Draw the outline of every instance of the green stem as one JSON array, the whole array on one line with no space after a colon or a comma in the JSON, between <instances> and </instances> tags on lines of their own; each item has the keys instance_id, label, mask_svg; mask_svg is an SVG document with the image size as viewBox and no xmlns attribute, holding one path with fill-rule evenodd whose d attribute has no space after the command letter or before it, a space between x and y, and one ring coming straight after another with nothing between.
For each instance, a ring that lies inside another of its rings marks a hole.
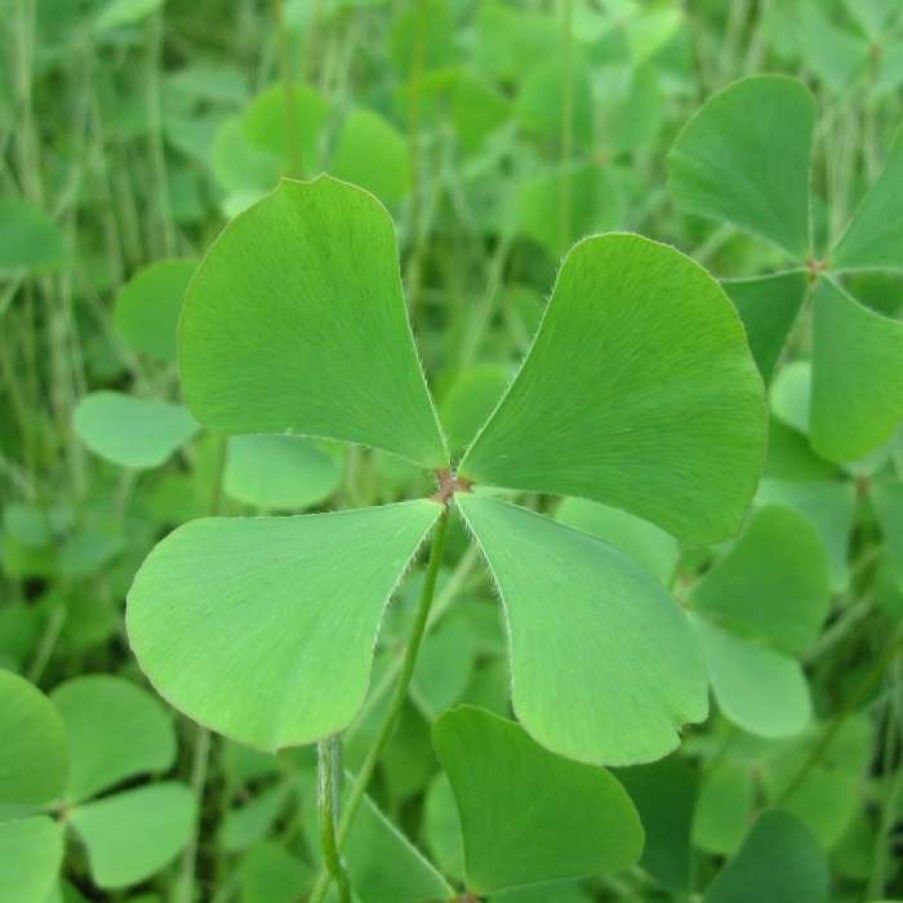
<instances>
[{"instance_id":1,"label":"green stem","mask_svg":"<svg viewBox=\"0 0 903 903\"><path fill-rule=\"evenodd\" d=\"M397 724L406 701L418 654L428 623L440 566L443 558L449 523L449 509L445 507L433 536L426 578L399 677L385 717L370 748L360 768L339 821L336 838L339 852L345 842L383 751ZM320 874L309 899L309 903L321 903L325 900L332 878L328 870L324 869Z\"/></svg>"},{"instance_id":2,"label":"green stem","mask_svg":"<svg viewBox=\"0 0 903 903\"><path fill-rule=\"evenodd\" d=\"M572 11L571 0L563 0L563 42L562 51L564 66L564 76L562 86L561 155L562 176L563 176L559 215L559 251L563 254L570 244L572 212L572 190L570 165L572 156L574 107L573 96Z\"/></svg>"},{"instance_id":3,"label":"green stem","mask_svg":"<svg viewBox=\"0 0 903 903\"><path fill-rule=\"evenodd\" d=\"M203 799L206 783L210 756L211 734L205 727L197 726L192 765L191 785L193 793L199 802ZM194 896L194 881L199 840L199 830L192 833L190 841L184 852L174 898L175 903L191 903Z\"/></svg>"},{"instance_id":4,"label":"green stem","mask_svg":"<svg viewBox=\"0 0 903 903\"><path fill-rule=\"evenodd\" d=\"M340 903L351 903L351 892L349 879L342 862L336 835L342 775L342 743L340 735L334 734L318 742L318 805L320 816L320 830L324 864L329 874L338 887Z\"/></svg>"},{"instance_id":5,"label":"green stem","mask_svg":"<svg viewBox=\"0 0 903 903\"><path fill-rule=\"evenodd\" d=\"M276 24L280 66L284 95L284 111L288 150L288 176L300 178L303 172L303 164L295 87L291 63L290 44L288 32L285 26L283 4L282 0L274 0L274 16Z\"/></svg>"},{"instance_id":6,"label":"green stem","mask_svg":"<svg viewBox=\"0 0 903 903\"><path fill-rule=\"evenodd\" d=\"M163 41L163 26L162 13L157 12L149 19L147 41L147 81L146 85L149 151L151 164L157 191L158 213L163 234L163 243L164 255L171 257L176 253L176 239L169 194L169 187L163 142L162 119L160 92L160 70Z\"/></svg>"}]
</instances>

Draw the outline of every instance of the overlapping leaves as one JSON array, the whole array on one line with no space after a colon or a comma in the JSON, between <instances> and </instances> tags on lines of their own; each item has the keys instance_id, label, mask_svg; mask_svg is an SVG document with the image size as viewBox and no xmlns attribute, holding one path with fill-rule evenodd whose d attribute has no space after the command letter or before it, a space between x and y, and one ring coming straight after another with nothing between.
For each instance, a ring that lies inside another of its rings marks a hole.
<instances>
[{"instance_id":1,"label":"overlapping leaves","mask_svg":"<svg viewBox=\"0 0 903 903\"><path fill-rule=\"evenodd\" d=\"M682 208L715 220L730 222L780 248L791 268L777 275L724 283L745 321L756 360L768 380L803 302L807 285L813 286L813 389L811 399L811 441L817 453L834 462L859 459L889 439L903 418L903 387L899 362L903 357L903 323L863 307L842 285L845 276L862 270L903 271L903 219L896 213L903 180L903 133L898 133L888 149L884 169L860 203L842 235L820 254L815 250L810 222L810 166L816 115L815 101L800 80L779 76L755 76L738 81L712 97L684 127L670 153L672 193Z\"/></svg>"},{"instance_id":2,"label":"overlapping leaves","mask_svg":"<svg viewBox=\"0 0 903 903\"><path fill-rule=\"evenodd\" d=\"M739 319L720 288L702 269L674 250L634 235L604 235L584 240L568 255L531 351L503 398L464 454L458 473L479 485L580 496L624 508L692 543L714 542L738 530L764 456L764 396ZM181 322L180 363L187 403L201 424L226 433L308 436L370 445L436 470L453 467L408 326L391 219L370 194L323 176L310 183L287 182L229 226L204 259L186 297ZM341 729L353 719L366 693L372 648L384 606L419 545L443 511L440 501L421 500L361 511L254 520L206 520L181 527L149 556L130 592L128 618L131 642L140 662L161 693L192 717L246 743L269 748L302 743ZM482 547L502 597L511 628L515 710L528 733L554 751L591 763L623 763L657 758L677 744L679 725L706 716L705 670L691 631L660 583L607 543L481 493L458 493L454 500Z\"/></svg>"}]
</instances>

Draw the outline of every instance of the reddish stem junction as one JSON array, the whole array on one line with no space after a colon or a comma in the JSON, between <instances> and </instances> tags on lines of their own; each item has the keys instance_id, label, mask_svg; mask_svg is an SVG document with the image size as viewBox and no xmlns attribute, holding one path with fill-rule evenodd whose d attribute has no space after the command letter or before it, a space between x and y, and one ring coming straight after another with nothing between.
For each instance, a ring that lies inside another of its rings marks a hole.
<instances>
[{"instance_id":1,"label":"reddish stem junction","mask_svg":"<svg viewBox=\"0 0 903 903\"><path fill-rule=\"evenodd\" d=\"M435 471L438 486L438 490L431 498L443 505L448 505L455 494L459 492L471 492L473 484L471 480L457 474L446 468L442 468Z\"/></svg>"}]
</instances>

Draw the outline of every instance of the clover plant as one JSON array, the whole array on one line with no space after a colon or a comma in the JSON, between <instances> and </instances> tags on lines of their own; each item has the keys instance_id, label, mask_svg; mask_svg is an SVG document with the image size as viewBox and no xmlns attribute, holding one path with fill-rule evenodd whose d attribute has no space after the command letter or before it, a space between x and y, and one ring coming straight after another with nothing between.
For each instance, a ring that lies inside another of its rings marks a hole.
<instances>
[{"instance_id":1,"label":"clover plant","mask_svg":"<svg viewBox=\"0 0 903 903\"><path fill-rule=\"evenodd\" d=\"M185 399L199 423L224 434L300 435L363 444L396 454L436 473L436 493L380 507L283 518L207 518L184 525L162 541L139 570L128 598L129 640L143 670L165 698L196 721L250 746L271 750L318 742L328 763L335 737L354 720L367 692L373 647L387 601L426 538L432 534L428 571L394 701L344 809L337 842L342 841L406 693L429 612L451 516L460 516L479 544L499 592L508 626L515 712L525 731L552 753L595 765L623 765L657 759L676 747L682 726L704 719L708 709L705 667L692 630L664 588L638 564L600 540L499 498L498 489L576 496L614 504L652 521L692 545L724 539L739 529L762 465L765 433L763 389L735 311L718 286L698 265L669 247L632 234L599 235L582 240L566 257L542 322L520 370L459 461L450 458L407 322L391 219L370 193L323 176L309 183L283 181L275 192L234 220L207 253L189 287L181 314L179 356Z\"/></svg>"}]
</instances>

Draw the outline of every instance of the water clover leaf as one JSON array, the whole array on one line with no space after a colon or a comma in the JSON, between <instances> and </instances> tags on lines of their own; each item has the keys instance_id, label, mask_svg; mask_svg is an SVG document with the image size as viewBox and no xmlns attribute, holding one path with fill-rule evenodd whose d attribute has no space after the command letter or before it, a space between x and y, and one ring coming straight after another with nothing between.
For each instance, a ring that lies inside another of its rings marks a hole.
<instances>
[{"instance_id":1,"label":"water clover leaf","mask_svg":"<svg viewBox=\"0 0 903 903\"><path fill-rule=\"evenodd\" d=\"M672 192L679 205L686 210L715 220L731 222L776 244L797 260L807 256L810 244L809 215L810 162L816 110L812 95L800 80L781 76L753 76L737 81L710 98L678 135L669 156L669 172Z\"/></svg>"},{"instance_id":2,"label":"water clover leaf","mask_svg":"<svg viewBox=\"0 0 903 903\"><path fill-rule=\"evenodd\" d=\"M141 398L110 391L100 391L88 395L79 402L74 414L74 430L89 449L105 459L121 466L134 469L150 469L162 464L197 431L198 425L185 406L155 399Z\"/></svg>"},{"instance_id":3,"label":"water clover leaf","mask_svg":"<svg viewBox=\"0 0 903 903\"><path fill-rule=\"evenodd\" d=\"M176 737L170 715L153 696L128 681L114 676L97 674L75 678L58 686L50 696L65 724L70 753L70 767L65 797L69 802L78 801L92 796L125 780L147 772L163 771L174 763L176 754Z\"/></svg>"},{"instance_id":4,"label":"water clover leaf","mask_svg":"<svg viewBox=\"0 0 903 903\"><path fill-rule=\"evenodd\" d=\"M270 750L309 742L344 728L355 716L367 691L374 641L385 604L414 553L441 513L441 506L430 500L417 500L370 509L280 518L201 519L181 527L160 543L140 568L128 597L127 626L132 647L146 675L166 699L197 721L248 745Z\"/></svg>"},{"instance_id":5,"label":"water clover leaf","mask_svg":"<svg viewBox=\"0 0 903 903\"><path fill-rule=\"evenodd\" d=\"M814 292L812 406L811 419L811 441L816 451L832 460L847 461L862 457L892 436L903 416L903 322L891 319L864 307L832 280L821 280Z\"/></svg>"},{"instance_id":6,"label":"water clover leaf","mask_svg":"<svg viewBox=\"0 0 903 903\"><path fill-rule=\"evenodd\" d=\"M30 818L0 823L0 903L47 903L58 876L63 857L64 847L62 825L46 816L37 816Z\"/></svg>"},{"instance_id":7,"label":"water clover leaf","mask_svg":"<svg viewBox=\"0 0 903 903\"><path fill-rule=\"evenodd\" d=\"M802 269L758 278L726 280L722 282L722 286L736 307L744 324L753 356L766 383L770 382L777 363L790 331L801 309L807 286L807 275Z\"/></svg>"},{"instance_id":8,"label":"water clover leaf","mask_svg":"<svg viewBox=\"0 0 903 903\"><path fill-rule=\"evenodd\" d=\"M75 807L70 816L72 827L85 845L94 881L100 888L113 889L125 887L144 881L172 860L189 840L197 814L197 806L193 792L182 783L164 782L149 785Z\"/></svg>"},{"instance_id":9,"label":"water clover leaf","mask_svg":"<svg viewBox=\"0 0 903 903\"><path fill-rule=\"evenodd\" d=\"M826 903L829 899L829 876L827 859L816 838L807 827L787 812L772 810L762 815L753 827L740 850L718 875L705 893L704 903L758 903L764 899L774 903Z\"/></svg>"},{"instance_id":10,"label":"water clover leaf","mask_svg":"<svg viewBox=\"0 0 903 903\"><path fill-rule=\"evenodd\" d=\"M837 271L872 269L903 269L903 220L899 208L899 199L903 193L903 131L899 131L888 153L884 168L859 205L832 255L833 266Z\"/></svg>"},{"instance_id":11,"label":"water clover leaf","mask_svg":"<svg viewBox=\"0 0 903 903\"><path fill-rule=\"evenodd\" d=\"M765 411L762 384L751 358L739 318L717 283L697 264L673 249L633 234L611 234L586 239L574 247L566 258L536 338L516 379L461 461L460 472L476 483L578 496L621 507L660 526L690 544L708 544L737 531L764 461Z\"/></svg>"},{"instance_id":12,"label":"water clover leaf","mask_svg":"<svg viewBox=\"0 0 903 903\"><path fill-rule=\"evenodd\" d=\"M273 193L232 221L204 258L185 298L180 329L180 366L187 403L201 423L225 434L292 433L360 443L392 452L428 467L444 467L448 457L406 317L394 230L387 212L371 194L325 176L308 183L283 181Z\"/></svg>"},{"instance_id":13,"label":"water clover leaf","mask_svg":"<svg viewBox=\"0 0 903 903\"><path fill-rule=\"evenodd\" d=\"M433 726L435 748L449 777L461 818L468 888L478 894L566 878L607 874L635 865L642 851L643 831L638 814L623 787L604 769L564 759L538 745L519 725L478 708L463 706L447 712Z\"/></svg>"},{"instance_id":14,"label":"water clover leaf","mask_svg":"<svg viewBox=\"0 0 903 903\"><path fill-rule=\"evenodd\" d=\"M561 525L535 512L472 494L456 496L456 503L481 546L500 593L507 615L515 713L528 732L548 749L574 759L597 764L624 765L657 759L677 746L682 724L704 720L708 710L705 668L688 623L666 591L650 573L602 540Z\"/></svg>"},{"instance_id":15,"label":"water clover leaf","mask_svg":"<svg viewBox=\"0 0 903 903\"><path fill-rule=\"evenodd\" d=\"M0 669L0 735L3 739L0 749L0 820L5 808L33 808L61 797L65 785L68 761L65 727L57 711L44 694L27 680L12 672Z\"/></svg>"},{"instance_id":16,"label":"water clover leaf","mask_svg":"<svg viewBox=\"0 0 903 903\"><path fill-rule=\"evenodd\" d=\"M176 342L177 324L185 291L197 265L197 261L188 259L170 259L156 262L136 273L120 291L116 298L114 315L117 328L132 348L162 360L171 362L176 360L177 349Z\"/></svg>"},{"instance_id":17,"label":"water clover leaf","mask_svg":"<svg viewBox=\"0 0 903 903\"><path fill-rule=\"evenodd\" d=\"M16 197L0 197L0 279L8 276L21 275L31 272L42 272L56 268L65 263L67 256L65 236L52 219L39 208Z\"/></svg>"},{"instance_id":18,"label":"water clover leaf","mask_svg":"<svg viewBox=\"0 0 903 903\"><path fill-rule=\"evenodd\" d=\"M234 499L269 510L301 509L325 500L340 487L343 469L341 459L325 451L306 439L297 437L259 435L231 437L228 443L223 485L225 492Z\"/></svg>"}]
</instances>

